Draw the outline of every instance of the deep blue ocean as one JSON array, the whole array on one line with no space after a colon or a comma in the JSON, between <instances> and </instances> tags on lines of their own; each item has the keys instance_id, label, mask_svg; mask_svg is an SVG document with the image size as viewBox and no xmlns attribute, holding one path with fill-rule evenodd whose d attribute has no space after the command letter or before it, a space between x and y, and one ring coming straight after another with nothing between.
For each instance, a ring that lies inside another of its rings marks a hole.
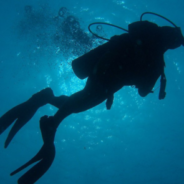
<instances>
[{"instance_id":1,"label":"deep blue ocean","mask_svg":"<svg viewBox=\"0 0 184 184\"><path fill-rule=\"evenodd\" d=\"M164 56L166 65L165 72L167 78L166 97L163 101L158 99L160 80L156 82L154 94L150 94L144 98L140 97L135 87L125 87L115 94L114 103L110 111L106 109L105 102L85 112L69 116L60 124L55 138L56 156L52 165L45 175L35 183L40 184L184 184L184 67L184 47L167 51ZM51 87L56 95L70 95L82 89L85 85L86 80L81 80L76 77L71 68L71 61L80 55L83 50L77 55L69 45L65 51L65 42L59 46L53 43L53 35L57 30L51 19L57 16L60 7L66 7L70 15L75 16L80 23L81 29L91 36L87 28L91 22L106 22L120 26L127 29L129 24L139 20L142 13L148 11L154 12L163 15L172 21L184 31L184 1L178 0L137 0L95 0L91 1L83 0L60 0L29 0L21 0L17 1L5 0L0 3L0 79L0 116L13 107L27 100L35 93L47 87ZM53 116L58 109L50 105L46 105L38 110L34 116L16 135L8 147L4 150L4 143L9 132L10 126L0 137L0 184L14 184L30 167L13 176L8 175L32 158L39 150L43 143L39 127L39 119L44 115ZM109 38L116 34L121 34L125 32L104 25L102 34ZM170 25L167 21L152 15L145 15L144 19L151 21L161 26ZM28 5L32 7L37 21L25 17L25 7ZM94 39L94 47L104 43Z\"/></svg>"}]
</instances>

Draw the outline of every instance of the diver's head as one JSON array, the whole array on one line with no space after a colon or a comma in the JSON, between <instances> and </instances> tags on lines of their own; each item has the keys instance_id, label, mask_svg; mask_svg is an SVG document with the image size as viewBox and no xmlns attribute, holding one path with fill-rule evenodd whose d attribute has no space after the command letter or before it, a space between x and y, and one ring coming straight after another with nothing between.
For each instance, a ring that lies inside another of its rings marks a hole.
<instances>
[{"instance_id":1,"label":"diver's head","mask_svg":"<svg viewBox=\"0 0 184 184\"><path fill-rule=\"evenodd\" d=\"M162 34L162 40L164 44L166 47L166 49L174 49L181 46L182 44L184 47L184 38L182 34L181 29L179 27L175 27L163 26L162 28L161 26Z\"/></svg>"}]
</instances>

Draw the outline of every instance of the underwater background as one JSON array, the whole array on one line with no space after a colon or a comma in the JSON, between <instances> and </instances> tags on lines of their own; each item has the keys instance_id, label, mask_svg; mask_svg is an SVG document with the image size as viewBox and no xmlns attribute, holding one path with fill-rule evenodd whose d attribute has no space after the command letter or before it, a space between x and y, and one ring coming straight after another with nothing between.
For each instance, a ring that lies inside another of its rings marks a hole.
<instances>
[{"instance_id":1,"label":"underwater background","mask_svg":"<svg viewBox=\"0 0 184 184\"><path fill-rule=\"evenodd\" d=\"M158 100L160 80L155 86L155 92L144 98L139 97L136 89L132 87L125 87L115 94L114 103L110 111L106 110L105 103L80 114L74 114L66 118L60 125L55 138L56 156L52 165L45 175L35 183L42 184L113 184L184 184L184 85L184 47L169 51L165 54L167 85L166 90L167 94L165 100ZM56 30L56 25L52 19L58 15L59 7L66 7L71 15L76 17L85 33L91 36L87 28L90 23L99 21L115 24L127 29L128 24L139 20L142 13L148 11L158 13L168 18L184 31L184 1L178 0L142 0L138 1L134 0L95 0L91 1L81 0L55 0L51 1L45 0L21 0L17 1L8 0L0 2L0 13L0 116L13 107L27 100L35 93L46 87L51 87L57 97L62 94L69 95L83 88L87 80L81 80L76 77L71 68L71 60L86 52L82 45L77 46L77 52L73 52L76 48L71 48L72 44L68 45L66 41L57 43L53 41ZM11 184L16 183L18 178L23 175L27 169L11 177L10 173L25 163L35 155L43 144L39 127L39 119L44 115L52 115L58 110L49 104L38 110L34 117L19 131L6 150L3 144L9 132L9 127L0 137L0 184ZM116 34L121 34L125 32L104 25L102 34L109 38ZM167 22L152 15L145 15L144 19L157 23L160 26L171 25ZM31 6L36 14L33 20L26 17L24 9L27 5ZM97 39L93 39L93 48L103 43Z\"/></svg>"}]
</instances>

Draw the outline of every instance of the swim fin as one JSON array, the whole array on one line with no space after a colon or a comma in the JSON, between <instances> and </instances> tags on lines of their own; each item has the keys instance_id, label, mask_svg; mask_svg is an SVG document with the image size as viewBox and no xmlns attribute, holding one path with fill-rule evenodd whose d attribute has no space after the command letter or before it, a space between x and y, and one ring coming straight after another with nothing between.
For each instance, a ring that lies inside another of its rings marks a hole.
<instances>
[{"instance_id":1,"label":"swim fin","mask_svg":"<svg viewBox=\"0 0 184 184\"><path fill-rule=\"evenodd\" d=\"M40 161L35 165L22 176L18 179L18 184L34 184L50 167L55 157L55 150L54 141L56 130L56 129L53 125L52 117L43 116L40 121L40 127L44 143L42 147L38 153L29 161L25 164L11 173L10 175L12 176L32 164L38 161Z\"/></svg>"},{"instance_id":2,"label":"swim fin","mask_svg":"<svg viewBox=\"0 0 184 184\"><path fill-rule=\"evenodd\" d=\"M15 122L9 133L4 145L5 149L9 144L17 132L29 121L40 107L48 103L54 97L53 92L51 89L52 88L46 88L35 94L29 99L25 102L16 106L4 114L0 119L0 134L3 133L15 120Z\"/></svg>"}]
</instances>

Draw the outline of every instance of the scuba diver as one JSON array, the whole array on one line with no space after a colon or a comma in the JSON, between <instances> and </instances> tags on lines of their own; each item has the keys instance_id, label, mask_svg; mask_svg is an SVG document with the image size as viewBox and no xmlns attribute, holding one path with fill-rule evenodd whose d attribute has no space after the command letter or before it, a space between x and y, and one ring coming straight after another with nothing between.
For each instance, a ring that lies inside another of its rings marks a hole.
<instances>
[{"instance_id":1,"label":"scuba diver","mask_svg":"<svg viewBox=\"0 0 184 184\"><path fill-rule=\"evenodd\" d=\"M7 147L15 135L33 116L38 109L43 105L50 104L58 108L58 110L55 115L50 117L44 115L40 120L40 127L44 144L38 153L38 154L20 168L19 168L10 174L13 175L25 168L31 164L37 162L34 166L23 175L18 181L19 184L33 184L48 170L54 160L55 154L54 138L57 129L61 122L68 116L74 113L79 113L85 111L98 105L106 100L106 108L111 109L115 93L125 86L130 86L134 85L138 90L139 95L144 97L153 92L152 89L160 76L160 86L159 99L164 99L166 95L165 89L166 85L166 77L164 73L165 62L164 61L164 53L169 49L175 49L183 45L184 47L184 38L179 27L175 27L165 26L161 27L154 23L142 20L129 24L128 28L128 32L118 36L114 36L106 43L94 49L73 61L72 66L75 74L81 79L88 78L84 89L69 96L62 95L58 97L54 96L52 89L47 88L35 94L25 102L13 108L4 114L0 119L0 133L4 132L15 120L15 122L5 142L5 148Z\"/></svg>"}]
</instances>

